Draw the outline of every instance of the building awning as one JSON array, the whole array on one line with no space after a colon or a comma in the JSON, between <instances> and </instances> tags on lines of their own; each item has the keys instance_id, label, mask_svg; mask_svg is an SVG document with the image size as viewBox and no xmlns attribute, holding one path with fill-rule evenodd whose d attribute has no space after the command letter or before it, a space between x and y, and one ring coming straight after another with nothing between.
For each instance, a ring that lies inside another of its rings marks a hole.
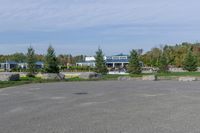
<instances>
[{"instance_id":1,"label":"building awning","mask_svg":"<svg viewBox=\"0 0 200 133\"><path fill-rule=\"evenodd\" d=\"M129 60L127 59L114 60L112 59L108 59L107 58L106 63L129 63Z\"/></svg>"}]
</instances>

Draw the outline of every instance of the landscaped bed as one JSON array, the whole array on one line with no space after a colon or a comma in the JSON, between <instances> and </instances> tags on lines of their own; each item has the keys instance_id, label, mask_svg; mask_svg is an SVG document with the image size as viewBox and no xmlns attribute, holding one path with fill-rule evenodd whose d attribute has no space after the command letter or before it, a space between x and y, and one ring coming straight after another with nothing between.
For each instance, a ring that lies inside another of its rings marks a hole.
<instances>
[{"instance_id":1,"label":"landscaped bed","mask_svg":"<svg viewBox=\"0 0 200 133\"><path fill-rule=\"evenodd\" d=\"M4 88L7 87L20 85L34 83L39 83L54 82L59 82L59 80L44 80L40 78L35 78L23 77L18 81L0 81L0 88Z\"/></svg>"},{"instance_id":2,"label":"landscaped bed","mask_svg":"<svg viewBox=\"0 0 200 133\"><path fill-rule=\"evenodd\" d=\"M109 74L105 75L102 75L102 78L100 79L83 79L76 77L63 80L46 80L39 78L35 78L23 77L18 81L0 81L0 88L4 88L7 87L20 85L34 83L39 83L56 82L68 82L85 81L90 81L107 80L118 80L119 77L126 77L139 78L145 75L153 75L151 74L143 74L137 75L133 74L125 75L114 75ZM177 77L188 77L186 76L195 77L199 77L200 79L200 72L177 72L175 73L157 73L155 74L159 80L175 80L179 78Z\"/></svg>"}]
</instances>

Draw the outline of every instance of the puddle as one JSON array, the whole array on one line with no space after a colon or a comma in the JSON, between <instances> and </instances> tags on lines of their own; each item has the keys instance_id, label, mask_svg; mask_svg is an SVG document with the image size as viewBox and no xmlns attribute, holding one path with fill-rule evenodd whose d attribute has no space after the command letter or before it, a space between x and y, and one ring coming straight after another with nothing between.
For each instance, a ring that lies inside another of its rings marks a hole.
<instances>
[{"instance_id":1,"label":"puddle","mask_svg":"<svg viewBox=\"0 0 200 133\"><path fill-rule=\"evenodd\" d=\"M76 92L78 93L74 93L72 94L79 95L87 95L89 93L85 92Z\"/></svg>"}]
</instances>

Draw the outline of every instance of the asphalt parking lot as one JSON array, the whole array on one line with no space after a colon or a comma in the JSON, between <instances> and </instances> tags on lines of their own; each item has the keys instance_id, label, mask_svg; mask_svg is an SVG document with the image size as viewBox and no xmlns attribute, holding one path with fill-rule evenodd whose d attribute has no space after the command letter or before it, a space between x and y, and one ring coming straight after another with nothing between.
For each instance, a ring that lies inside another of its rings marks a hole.
<instances>
[{"instance_id":1,"label":"asphalt parking lot","mask_svg":"<svg viewBox=\"0 0 200 133\"><path fill-rule=\"evenodd\" d=\"M98 82L72 82L58 83L36 84L13 87L0 90L0 133L200 133L200 82L159 81L155 82L147 81L100 81Z\"/></svg>"}]
</instances>

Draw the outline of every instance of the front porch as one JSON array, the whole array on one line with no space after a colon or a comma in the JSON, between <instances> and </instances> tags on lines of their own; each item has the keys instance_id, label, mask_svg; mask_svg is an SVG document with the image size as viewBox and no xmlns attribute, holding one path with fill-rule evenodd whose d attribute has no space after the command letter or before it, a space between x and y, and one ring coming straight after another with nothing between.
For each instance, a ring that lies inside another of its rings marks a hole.
<instances>
[{"instance_id":1,"label":"front porch","mask_svg":"<svg viewBox=\"0 0 200 133\"><path fill-rule=\"evenodd\" d=\"M128 62L124 63L125 62L116 62L118 63L114 62L107 62L106 65L108 68L127 68L128 64Z\"/></svg>"}]
</instances>

